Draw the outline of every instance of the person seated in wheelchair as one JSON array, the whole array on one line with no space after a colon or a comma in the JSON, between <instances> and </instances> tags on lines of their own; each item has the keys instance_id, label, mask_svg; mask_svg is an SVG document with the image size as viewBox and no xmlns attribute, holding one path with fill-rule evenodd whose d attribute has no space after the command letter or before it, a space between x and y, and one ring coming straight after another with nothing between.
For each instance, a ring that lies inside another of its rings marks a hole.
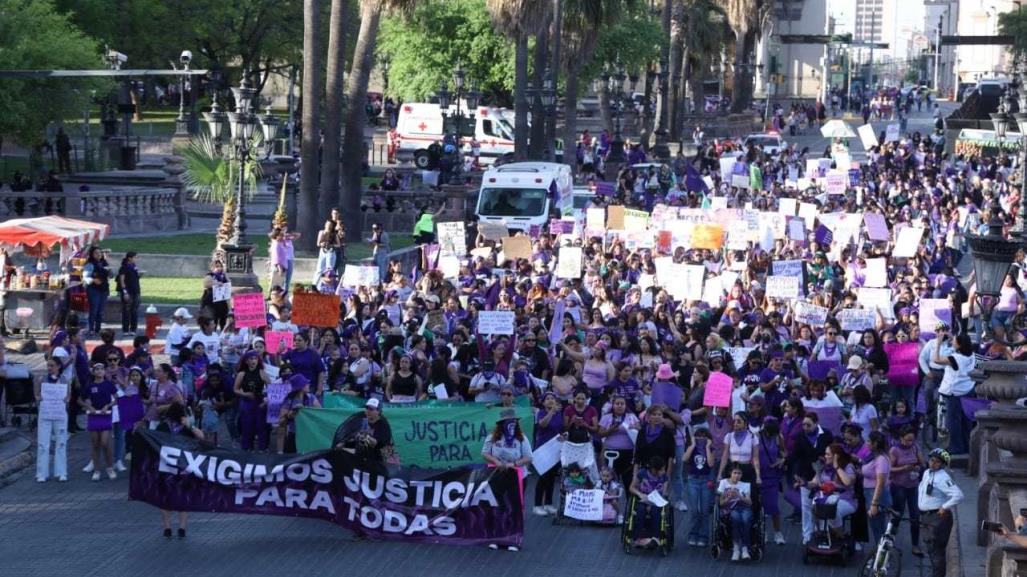
<instances>
[{"instance_id":1,"label":"person seated in wheelchair","mask_svg":"<svg viewBox=\"0 0 1027 577\"><path fill-rule=\"evenodd\" d=\"M600 471L600 482L597 488L604 491L603 506L603 513L602 522L621 524L623 523L623 516L621 512L620 501L623 494L623 487L614 471L611 468L605 467Z\"/></svg>"},{"instance_id":2,"label":"person seated in wheelchair","mask_svg":"<svg viewBox=\"0 0 1027 577\"><path fill-rule=\"evenodd\" d=\"M669 488L669 479L666 460L659 456L653 456L645 468L639 468L631 484L630 491L637 498L633 511L634 519L634 544L638 547L645 547L657 545L661 535L660 526L662 509L666 504ZM649 497L656 492L664 501L662 505L655 504Z\"/></svg>"},{"instance_id":3,"label":"person seated in wheelchair","mask_svg":"<svg viewBox=\"0 0 1027 577\"><path fill-rule=\"evenodd\" d=\"M833 518L827 520L833 537L844 537L843 530L844 519L856 512L857 495L855 491L856 471L854 460L838 442L828 447L825 453L825 464L818 475L806 484L812 498L802 503L803 511L804 543L810 541L805 528L813 526L813 510L815 504L836 504L836 512Z\"/></svg>"},{"instance_id":4,"label":"person seated in wheelchair","mask_svg":"<svg viewBox=\"0 0 1027 577\"><path fill-rule=\"evenodd\" d=\"M717 490L720 514L728 520L733 546L732 561L747 560L751 558L749 550L753 523L753 511L752 488L750 483L742 481L743 467L737 463L729 468L729 477L720 480Z\"/></svg>"},{"instance_id":5,"label":"person seated in wheelchair","mask_svg":"<svg viewBox=\"0 0 1027 577\"><path fill-rule=\"evenodd\" d=\"M562 490L564 494L569 494L576 490L588 490L593 488L593 483L589 477L577 462L573 462L565 467L562 482Z\"/></svg>"}]
</instances>

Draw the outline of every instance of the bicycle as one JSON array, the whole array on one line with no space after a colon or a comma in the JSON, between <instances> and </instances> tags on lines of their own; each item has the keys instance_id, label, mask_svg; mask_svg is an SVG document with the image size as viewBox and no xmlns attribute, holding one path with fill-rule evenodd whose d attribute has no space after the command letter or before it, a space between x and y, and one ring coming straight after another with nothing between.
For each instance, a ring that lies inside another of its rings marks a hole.
<instances>
[{"instance_id":1,"label":"bicycle","mask_svg":"<svg viewBox=\"0 0 1027 577\"><path fill-rule=\"evenodd\" d=\"M902 550L896 547L896 538L901 521L910 519L901 517L898 512L893 509L889 509L885 511L889 516L889 520L885 531L872 555L868 556L859 573L860 577L900 577L902 565Z\"/></svg>"}]
</instances>

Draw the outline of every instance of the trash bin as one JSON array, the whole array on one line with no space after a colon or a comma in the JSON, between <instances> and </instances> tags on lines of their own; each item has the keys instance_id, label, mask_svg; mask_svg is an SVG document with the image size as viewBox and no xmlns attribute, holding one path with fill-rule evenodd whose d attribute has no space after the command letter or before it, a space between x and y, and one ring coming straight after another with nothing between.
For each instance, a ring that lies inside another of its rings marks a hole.
<instances>
[{"instance_id":1,"label":"trash bin","mask_svg":"<svg viewBox=\"0 0 1027 577\"><path fill-rule=\"evenodd\" d=\"M146 309L145 320L145 334L148 339L154 339L160 326L163 324L155 306L151 305Z\"/></svg>"},{"instance_id":2,"label":"trash bin","mask_svg":"<svg viewBox=\"0 0 1027 577\"><path fill-rule=\"evenodd\" d=\"M122 146L120 149L119 170L134 170L136 167L136 147L132 146Z\"/></svg>"}]
</instances>

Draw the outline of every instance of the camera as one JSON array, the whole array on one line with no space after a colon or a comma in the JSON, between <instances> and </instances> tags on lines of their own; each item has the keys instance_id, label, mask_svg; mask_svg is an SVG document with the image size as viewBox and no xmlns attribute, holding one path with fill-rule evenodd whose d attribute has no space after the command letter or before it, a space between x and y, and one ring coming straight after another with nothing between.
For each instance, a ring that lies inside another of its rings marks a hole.
<instances>
[{"instance_id":1,"label":"camera","mask_svg":"<svg viewBox=\"0 0 1027 577\"><path fill-rule=\"evenodd\" d=\"M192 60L193 56L191 50L183 50L180 56L180 62L184 65L189 65Z\"/></svg>"}]
</instances>

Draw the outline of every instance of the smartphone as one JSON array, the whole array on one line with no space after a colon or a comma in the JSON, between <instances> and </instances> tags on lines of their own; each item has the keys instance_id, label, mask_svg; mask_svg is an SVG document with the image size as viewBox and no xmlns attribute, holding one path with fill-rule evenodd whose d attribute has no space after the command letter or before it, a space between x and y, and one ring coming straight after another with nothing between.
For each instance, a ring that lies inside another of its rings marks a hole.
<instances>
[{"instance_id":1,"label":"smartphone","mask_svg":"<svg viewBox=\"0 0 1027 577\"><path fill-rule=\"evenodd\" d=\"M996 533L1001 533L1003 529L1003 524L999 523L987 521L981 521L981 531L988 531Z\"/></svg>"}]
</instances>

